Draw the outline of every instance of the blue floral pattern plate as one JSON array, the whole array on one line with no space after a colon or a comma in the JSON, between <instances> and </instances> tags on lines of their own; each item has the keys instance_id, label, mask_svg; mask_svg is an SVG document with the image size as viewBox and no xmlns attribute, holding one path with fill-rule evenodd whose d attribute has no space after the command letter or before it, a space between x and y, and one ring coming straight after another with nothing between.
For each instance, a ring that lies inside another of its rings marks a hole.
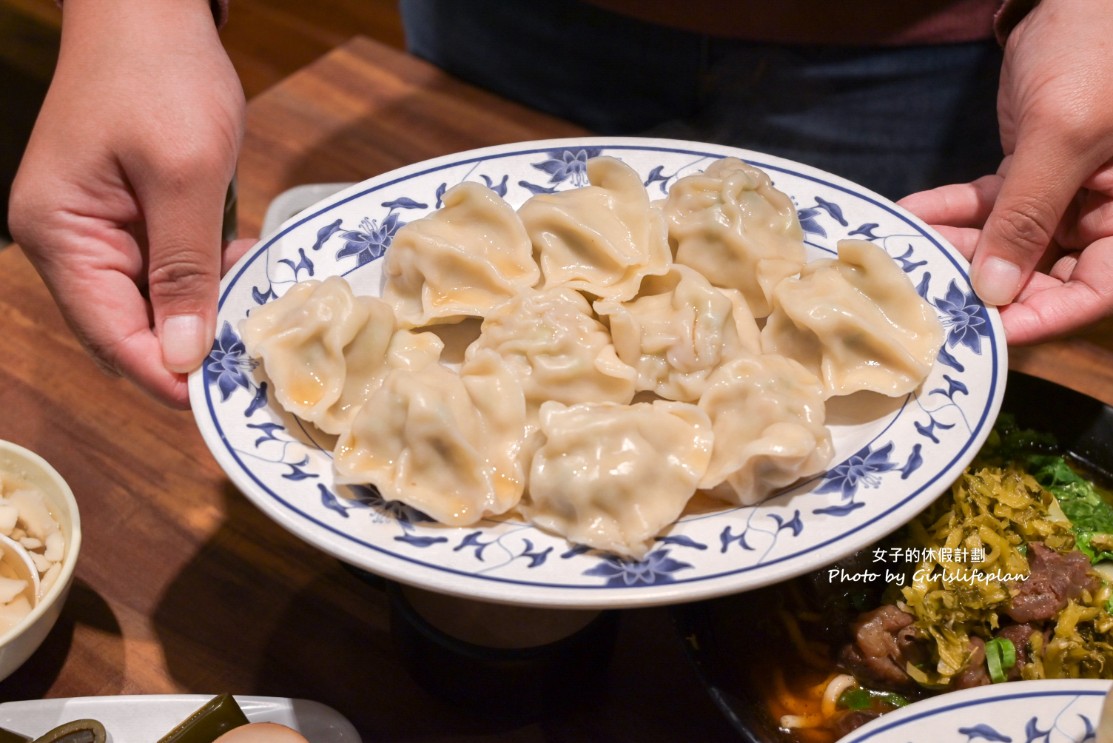
<instances>
[{"instance_id":1,"label":"blue floral pattern plate","mask_svg":"<svg viewBox=\"0 0 1113 743\"><path fill-rule=\"evenodd\" d=\"M746 590L809 572L870 544L912 518L946 488L972 458L991 429L1002 400L1007 369L1005 343L997 311L982 305L971 289L965 260L933 231L893 203L836 176L772 156L715 145L660 139L591 138L521 143L466 152L412 165L359 183L296 215L263 239L225 276L220 293L218 336L207 362L189 378L192 406L203 437L232 481L263 511L288 530L338 559L385 577L452 594L536 606L613 608L677 603ZM837 452L829 471L755 507L696 506L660 538L643 561L627 561L576 546L515 519L491 520L470 528L445 528L402 504L385 502L373 488L336 485L331 470L331 440L277 407L259 365L245 354L238 327L250 311L303 280L342 274L361 294L381 292L382 259L399 227L439 207L444 190L467 179L488 185L517 207L533 194L586 185L585 162L600 154L621 158L640 173L652 198L663 197L677 178L703 170L714 159L734 155L763 169L796 202L811 258L832 255L839 238L871 239L896 259L920 294L935 307L948 335L932 374L916 393L893 401L861 394L835 401L827 411Z\"/></svg>"},{"instance_id":2,"label":"blue floral pattern plate","mask_svg":"<svg viewBox=\"0 0 1113 743\"><path fill-rule=\"evenodd\" d=\"M904 743L1094 743L1104 699L1111 686L1108 680L1073 680L1012 681L1010 682L949 693L918 702L880 717L841 739L840 743L879 743L898 740Z\"/></svg>"}]
</instances>

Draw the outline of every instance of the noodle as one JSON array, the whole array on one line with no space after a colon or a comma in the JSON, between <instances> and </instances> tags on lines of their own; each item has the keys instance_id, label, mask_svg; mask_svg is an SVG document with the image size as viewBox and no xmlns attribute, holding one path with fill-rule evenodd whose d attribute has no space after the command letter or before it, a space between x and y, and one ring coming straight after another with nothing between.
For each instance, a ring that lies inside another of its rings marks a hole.
<instances>
[{"instance_id":1,"label":"noodle","mask_svg":"<svg viewBox=\"0 0 1113 743\"><path fill-rule=\"evenodd\" d=\"M872 549L873 563L899 550L907 564L895 580L842 587L804 579L779 586L761 617L775 641L752 673L762 688L769 718L780 723L780 738L798 743L828 743L872 719L921 698L962 686L1019 679L1113 678L1113 497L1080 489L1079 478L1062 460L1039 452L1024 460L1006 446L995 428L995 437L945 494L899 532ZM1046 582L1049 575L1073 592L1049 615ZM1098 559L1108 560L1104 581L1097 581L1092 565ZM845 564L858 571L872 553L864 551ZM977 663L971 661L975 641L988 649ZM866 665L876 658L890 665Z\"/></svg>"},{"instance_id":2,"label":"noodle","mask_svg":"<svg viewBox=\"0 0 1113 743\"><path fill-rule=\"evenodd\" d=\"M795 647L799 657L806 663L814 668L825 669L830 666L830 660L816 651L812 645L804 637L795 618L787 611L782 609L779 613L790 639Z\"/></svg>"},{"instance_id":3,"label":"noodle","mask_svg":"<svg viewBox=\"0 0 1113 743\"><path fill-rule=\"evenodd\" d=\"M821 714L813 714L804 716L792 715L785 715L780 718L780 726L789 729L801 729L822 727L825 722L825 717Z\"/></svg>"},{"instance_id":4,"label":"noodle","mask_svg":"<svg viewBox=\"0 0 1113 743\"><path fill-rule=\"evenodd\" d=\"M857 683L853 676L846 674L838 674L826 685L821 702L821 709L824 716L830 718L836 714L838 699L845 691L856 686Z\"/></svg>"},{"instance_id":5,"label":"noodle","mask_svg":"<svg viewBox=\"0 0 1113 743\"><path fill-rule=\"evenodd\" d=\"M846 689L857 684L852 677L844 674L829 675L820 682L797 692L789 688L785 682L783 671L777 669L773 677L776 688L776 701L783 712L779 718L779 723L782 728L792 730L815 729L828 727L837 711L836 707L837 699Z\"/></svg>"}]
</instances>

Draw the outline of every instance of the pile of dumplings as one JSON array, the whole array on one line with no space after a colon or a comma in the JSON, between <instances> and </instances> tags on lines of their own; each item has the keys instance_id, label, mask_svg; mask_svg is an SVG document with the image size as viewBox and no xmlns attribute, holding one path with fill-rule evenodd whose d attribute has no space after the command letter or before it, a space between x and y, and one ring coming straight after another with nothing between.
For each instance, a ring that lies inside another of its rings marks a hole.
<instances>
[{"instance_id":1,"label":"pile of dumplings","mask_svg":"<svg viewBox=\"0 0 1113 743\"><path fill-rule=\"evenodd\" d=\"M836 258L806 262L803 234L792 199L775 188L765 172L738 159L722 158L700 173L678 179L662 201L652 202L638 174L619 159L598 156L587 162L588 186L532 196L516 210L487 186L466 181L446 191L441 208L400 228L385 256L382 297L357 296L342 277L305 281L252 312L240 328L247 351L263 365L279 405L337 438L333 459L338 483L374 484L386 499L404 502L445 525L462 526L514 512L540 528L623 558L639 560L700 490L729 504L750 505L828 467L834 451L825 420L826 399L865 390L896 397L912 391L929 374L944 336L940 321L885 251L867 241L841 240ZM444 361L444 340L430 328L467 319L479 326L457 364Z\"/></svg>"}]
</instances>

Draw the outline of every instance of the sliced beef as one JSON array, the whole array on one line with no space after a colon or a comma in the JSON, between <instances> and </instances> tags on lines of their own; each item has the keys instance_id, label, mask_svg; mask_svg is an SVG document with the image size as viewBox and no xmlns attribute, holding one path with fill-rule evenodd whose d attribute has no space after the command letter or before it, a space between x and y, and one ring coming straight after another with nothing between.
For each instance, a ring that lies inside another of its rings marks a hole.
<instances>
[{"instance_id":1,"label":"sliced beef","mask_svg":"<svg viewBox=\"0 0 1113 743\"><path fill-rule=\"evenodd\" d=\"M848 734L859 727L879 717L882 713L880 711L858 710L846 714L840 717L833 726L835 734L840 738Z\"/></svg>"},{"instance_id":2,"label":"sliced beef","mask_svg":"<svg viewBox=\"0 0 1113 743\"><path fill-rule=\"evenodd\" d=\"M959 689L990 684L992 680L989 674L986 658L985 642L980 637L970 637L970 656L964 669L952 679L952 688ZM1014 647L1016 660L1014 665L1006 671L1007 680L1019 680L1024 666L1031 660L1031 636L1039 630L1029 624L1011 624L1002 628L995 636L1009 640Z\"/></svg>"},{"instance_id":3,"label":"sliced beef","mask_svg":"<svg viewBox=\"0 0 1113 743\"><path fill-rule=\"evenodd\" d=\"M1091 566L1087 557L1077 550L1063 555L1039 543L1029 543L1027 556L1031 575L1026 579L1012 584L1015 594L1005 608L1005 613L1014 621L1020 623L1051 620L1073 599L1081 595L1084 590L1094 590L1095 578L1090 571Z\"/></svg>"},{"instance_id":4,"label":"sliced beef","mask_svg":"<svg viewBox=\"0 0 1113 743\"><path fill-rule=\"evenodd\" d=\"M852 626L852 642L844 646L840 654L840 662L846 669L867 686L897 690L914 688L915 684L905 671L907 662L916 662L921 655L917 633L913 625L914 617L893 605L885 605L860 615Z\"/></svg>"},{"instance_id":5,"label":"sliced beef","mask_svg":"<svg viewBox=\"0 0 1113 743\"><path fill-rule=\"evenodd\" d=\"M952 678L951 685L953 689L960 689L971 688L992 683L986 665L985 641L978 637L970 637L968 642L970 653L965 667Z\"/></svg>"},{"instance_id":6,"label":"sliced beef","mask_svg":"<svg viewBox=\"0 0 1113 743\"><path fill-rule=\"evenodd\" d=\"M997 636L1008 639L1015 649L1017 663L1006 672L1008 680L1020 679L1023 668L1031 661L1031 638L1035 633L1049 634L1047 627L1071 600L1097 588L1098 582L1087 557L1077 550L1063 555L1040 543L1029 543L1027 552L1030 574L1027 579L1010 583L1013 595L1002 611L1011 621L998 631ZM865 686L898 691L914 690L917 685L905 672L908 662L919 666L928 659L928 641L920 636L914 625L914 617L891 604L859 615L851 624L851 641L841 649L839 663ZM969 639L969 657L965 667L951 679L952 689L970 688L991 683L986 661L985 641L977 636Z\"/></svg>"}]
</instances>

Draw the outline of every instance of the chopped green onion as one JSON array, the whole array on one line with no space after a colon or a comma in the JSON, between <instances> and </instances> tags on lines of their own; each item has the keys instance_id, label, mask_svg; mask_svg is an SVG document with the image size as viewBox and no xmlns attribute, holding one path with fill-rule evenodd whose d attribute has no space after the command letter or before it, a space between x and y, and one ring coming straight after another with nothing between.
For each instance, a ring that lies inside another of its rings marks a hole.
<instances>
[{"instance_id":1,"label":"chopped green onion","mask_svg":"<svg viewBox=\"0 0 1113 743\"><path fill-rule=\"evenodd\" d=\"M892 692L884 692L879 695L880 699L894 707L901 707L909 705L909 700L905 697L903 695Z\"/></svg>"},{"instance_id":2,"label":"chopped green onion","mask_svg":"<svg viewBox=\"0 0 1113 743\"><path fill-rule=\"evenodd\" d=\"M843 692L838 699L838 705L850 710L860 710L870 708L876 701L894 708L906 706L909 702L905 697L897 693L873 690L858 687L854 687Z\"/></svg>"},{"instance_id":3,"label":"chopped green onion","mask_svg":"<svg viewBox=\"0 0 1113 743\"><path fill-rule=\"evenodd\" d=\"M985 643L985 650L987 667L992 683L1000 683L1007 680L1007 672L1016 665L1016 650L1012 642L1006 638L996 637Z\"/></svg>"},{"instance_id":4,"label":"chopped green onion","mask_svg":"<svg viewBox=\"0 0 1113 743\"><path fill-rule=\"evenodd\" d=\"M850 710L860 710L869 707L871 702L871 696L868 690L859 687L855 687L847 690L842 693L838 700L839 705Z\"/></svg>"}]
</instances>

